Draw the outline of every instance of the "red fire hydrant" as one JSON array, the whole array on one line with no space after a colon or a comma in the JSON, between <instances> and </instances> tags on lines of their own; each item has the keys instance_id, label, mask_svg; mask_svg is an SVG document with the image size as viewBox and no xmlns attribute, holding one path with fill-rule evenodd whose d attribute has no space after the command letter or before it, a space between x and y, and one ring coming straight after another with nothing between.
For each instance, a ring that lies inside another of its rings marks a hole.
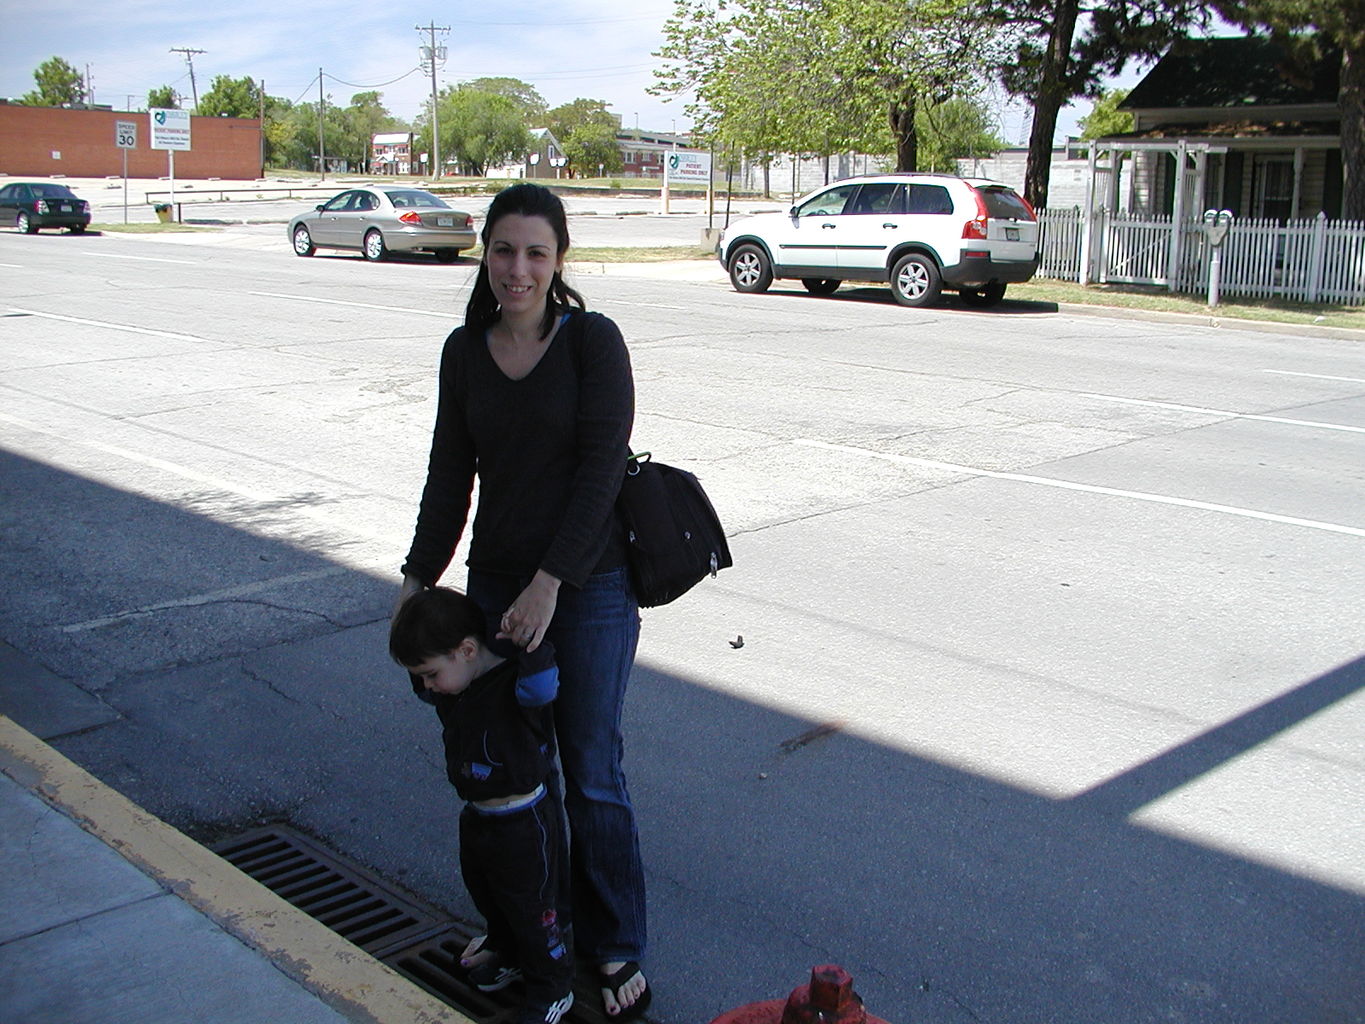
<instances>
[{"instance_id":1,"label":"red fire hydrant","mask_svg":"<svg viewBox=\"0 0 1365 1024\"><path fill-rule=\"evenodd\" d=\"M778 999L749 1004L724 1013L710 1024L888 1024L882 1020L867 1013L859 996L854 992L852 976L838 965L822 965L812 968L810 984L797 987L786 1000Z\"/></svg>"}]
</instances>

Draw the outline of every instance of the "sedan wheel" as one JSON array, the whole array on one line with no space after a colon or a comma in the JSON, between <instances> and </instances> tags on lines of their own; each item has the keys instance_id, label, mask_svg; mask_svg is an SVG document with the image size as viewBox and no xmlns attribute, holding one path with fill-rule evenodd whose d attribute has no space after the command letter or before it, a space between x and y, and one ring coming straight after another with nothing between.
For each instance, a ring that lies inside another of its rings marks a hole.
<instances>
[{"instance_id":1,"label":"sedan wheel","mask_svg":"<svg viewBox=\"0 0 1365 1024\"><path fill-rule=\"evenodd\" d=\"M837 279L824 279L806 278L802 280L802 284L810 294L821 296L832 294L839 286L841 281Z\"/></svg>"},{"instance_id":2,"label":"sedan wheel","mask_svg":"<svg viewBox=\"0 0 1365 1024\"><path fill-rule=\"evenodd\" d=\"M890 282L893 295L898 303L911 307L921 307L933 303L941 294L941 277L933 258L919 253L910 253L898 260L893 269Z\"/></svg>"},{"instance_id":3,"label":"sedan wheel","mask_svg":"<svg viewBox=\"0 0 1365 1024\"><path fill-rule=\"evenodd\" d=\"M37 233L38 227L33 222L29 214L25 212L19 212L16 218L16 227L20 232L28 234Z\"/></svg>"},{"instance_id":4,"label":"sedan wheel","mask_svg":"<svg viewBox=\"0 0 1365 1024\"><path fill-rule=\"evenodd\" d=\"M295 229L292 236L293 248L296 254L301 257L308 257L313 255L316 250L307 227L299 224Z\"/></svg>"},{"instance_id":5,"label":"sedan wheel","mask_svg":"<svg viewBox=\"0 0 1365 1024\"><path fill-rule=\"evenodd\" d=\"M979 289L971 288L961 288L959 295L964 304L972 307L981 308L993 306L1000 302L1005 294L1006 287L1003 283L992 282Z\"/></svg>"},{"instance_id":6,"label":"sedan wheel","mask_svg":"<svg viewBox=\"0 0 1365 1024\"><path fill-rule=\"evenodd\" d=\"M381 232L376 229L372 229L364 236L363 248L365 259L372 261L383 261L387 255L387 250Z\"/></svg>"},{"instance_id":7,"label":"sedan wheel","mask_svg":"<svg viewBox=\"0 0 1365 1024\"><path fill-rule=\"evenodd\" d=\"M730 258L729 271L733 287L738 291L746 293L759 293L767 291L773 280L772 270L766 255L761 249L754 245L746 244L738 248Z\"/></svg>"},{"instance_id":8,"label":"sedan wheel","mask_svg":"<svg viewBox=\"0 0 1365 1024\"><path fill-rule=\"evenodd\" d=\"M440 263L454 263L458 258L460 250L453 248L443 248L435 250L434 256Z\"/></svg>"}]
</instances>

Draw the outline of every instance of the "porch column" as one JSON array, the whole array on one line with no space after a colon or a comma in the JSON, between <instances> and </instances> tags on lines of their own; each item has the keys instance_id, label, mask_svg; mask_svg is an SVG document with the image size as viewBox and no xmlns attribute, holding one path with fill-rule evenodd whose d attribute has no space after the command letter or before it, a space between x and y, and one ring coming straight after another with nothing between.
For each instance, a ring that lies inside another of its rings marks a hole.
<instances>
[{"instance_id":1,"label":"porch column","mask_svg":"<svg viewBox=\"0 0 1365 1024\"><path fill-rule=\"evenodd\" d=\"M1092 236L1095 221L1094 212L1095 179L1097 164L1097 153L1100 143L1091 141L1088 154L1088 173L1083 207L1081 213L1081 226L1078 278L1079 284L1086 286L1091 282Z\"/></svg>"},{"instance_id":2,"label":"porch column","mask_svg":"<svg viewBox=\"0 0 1365 1024\"><path fill-rule=\"evenodd\" d=\"M1293 172L1293 184L1291 205L1290 220L1298 220L1301 216L1300 209L1305 159L1305 150L1301 147L1296 147L1294 151Z\"/></svg>"},{"instance_id":3,"label":"porch column","mask_svg":"<svg viewBox=\"0 0 1365 1024\"><path fill-rule=\"evenodd\" d=\"M1167 273L1169 291L1173 292L1177 290L1178 270L1182 247L1182 225L1185 215L1185 189L1187 145L1183 139L1177 143L1176 160L1176 170L1172 210L1171 236L1169 245Z\"/></svg>"}]
</instances>

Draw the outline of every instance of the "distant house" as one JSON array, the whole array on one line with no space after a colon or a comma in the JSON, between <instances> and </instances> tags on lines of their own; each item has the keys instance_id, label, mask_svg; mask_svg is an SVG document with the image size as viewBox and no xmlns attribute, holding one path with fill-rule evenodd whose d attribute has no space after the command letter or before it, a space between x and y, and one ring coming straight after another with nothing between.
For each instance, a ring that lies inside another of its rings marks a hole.
<instances>
[{"instance_id":1,"label":"distant house","mask_svg":"<svg viewBox=\"0 0 1365 1024\"><path fill-rule=\"evenodd\" d=\"M411 132L375 134L372 140L371 169L373 174L407 175L415 173L415 167L412 156L413 136Z\"/></svg>"},{"instance_id":2,"label":"distant house","mask_svg":"<svg viewBox=\"0 0 1365 1024\"><path fill-rule=\"evenodd\" d=\"M553 179L561 176L565 165L563 146L548 128L536 128L530 130L532 145L520 160L512 160L500 165L489 166L486 176L493 178Z\"/></svg>"},{"instance_id":3,"label":"distant house","mask_svg":"<svg viewBox=\"0 0 1365 1024\"><path fill-rule=\"evenodd\" d=\"M1119 106L1135 115L1134 131L1097 140L1097 206L1195 217L1204 209L1228 209L1239 217L1289 220L1317 216L1340 217L1342 201L1341 115L1338 102L1339 56L1330 56L1310 65L1298 64L1282 46L1266 38L1240 37L1180 41L1172 47Z\"/></svg>"}]
</instances>

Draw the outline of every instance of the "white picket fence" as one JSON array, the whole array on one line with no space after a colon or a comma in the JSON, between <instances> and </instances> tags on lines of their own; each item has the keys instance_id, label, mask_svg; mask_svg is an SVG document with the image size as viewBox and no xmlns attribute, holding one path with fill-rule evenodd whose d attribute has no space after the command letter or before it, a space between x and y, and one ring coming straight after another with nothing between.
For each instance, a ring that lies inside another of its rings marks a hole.
<instances>
[{"instance_id":1,"label":"white picket fence","mask_svg":"<svg viewBox=\"0 0 1365 1024\"><path fill-rule=\"evenodd\" d=\"M1332 221L1320 214L1317 218L1281 223L1275 220L1234 219L1220 252L1220 294L1349 305L1365 305L1365 221ZM1212 252L1200 220L1185 220L1177 227L1169 216L1099 210L1090 223L1089 281L1163 286L1179 292L1207 293ZM1039 274L1065 280L1082 280L1086 225L1079 209L1045 209L1040 215L1042 259ZM1181 235L1175 247L1177 266L1171 267L1173 232Z\"/></svg>"}]
</instances>

